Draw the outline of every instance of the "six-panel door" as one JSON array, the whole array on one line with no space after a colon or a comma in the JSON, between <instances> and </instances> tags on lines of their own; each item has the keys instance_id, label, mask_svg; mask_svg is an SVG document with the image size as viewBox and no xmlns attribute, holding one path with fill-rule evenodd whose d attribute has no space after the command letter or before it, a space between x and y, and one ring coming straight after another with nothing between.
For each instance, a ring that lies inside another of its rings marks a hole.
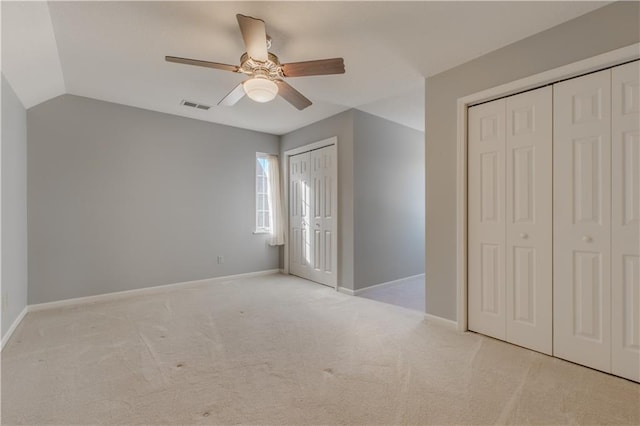
<instances>
[{"instance_id":1,"label":"six-panel door","mask_svg":"<svg viewBox=\"0 0 640 426\"><path fill-rule=\"evenodd\" d=\"M505 213L505 99L501 99L473 107L468 110L469 118L468 151L468 307L469 329L502 340L506 340L505 273L505 236L506 232Z\"/></svg>"},{"instance_id":2,"label":"six-panel door","mask_svg":"<svg viewBox=\"0 0 640 426\"><path fill-rule=\"evenodd\" d=\"M611 371L615 374L623 376L636 381L640 381L640 138L639 134L640 126L640 63L636 62L612 68L612 167L611 264L612 308L612 350Z\"/></svg>"},{"instance_id":3,"label":"six-panel door","mask_svg":"<svg viewBox=\"0 0 640 426\"><path fill-rule=\"evenodd\" d=\"M300 154L289 157L289 212L290 272L295 275L312 280L312 245L308 244L310 229L310 205L311 201L310 180L310 152Z\"/></svg>"},{"instance_id":4,"label":"six-panel door","mask_svg":"<svg viewBox=\"0 0 640 426\"><path fill-rule=\"evenodd\" d=\"M554 85L554 270L554 355L605 371L611 371L611 220L611 145L610 141L611 125L611 70L606 70Z\"/></svg>"},{"instance_id":5,"label":"six-panel door","mask_svg":"<svg viewBox=\"0 0 640 426\"><path fill-rule=\"evenodd\" d=\"M337 240L336 236L337 220L337 192L336 173L337 169L336 158L336 145L332 145L310 152L311 158L310 178L312 198L311 204L310 240L312 245L314 277L314 281L327 285L335 287L337 283L336 269L337 259Z\"/></svg>"},{"instance_id":6,"label":"six-panel door","mask_svg":"<svg viewBox=\"0 0 640 426\"><path fill-rule=\"evenodd\" d=\"M506 98L506 310L506 340L513 343L548 354L552 354L552 201L550 196L552 189L552 118L552 87L545 87Z\"/></svg>"},{"instance_id":7,"label":"six-panel door","mask_svg":"<svg viewBox=\"0 0 640 426\"><path fill-rule=\"evenodd\" d=\"M552 350L552 296L551 231L552 209L550 195L552 188L551 170L552 140L551 89L547 87L469 108L469 276L469 329L549 354Z\"/></svg>"}]
</instances>

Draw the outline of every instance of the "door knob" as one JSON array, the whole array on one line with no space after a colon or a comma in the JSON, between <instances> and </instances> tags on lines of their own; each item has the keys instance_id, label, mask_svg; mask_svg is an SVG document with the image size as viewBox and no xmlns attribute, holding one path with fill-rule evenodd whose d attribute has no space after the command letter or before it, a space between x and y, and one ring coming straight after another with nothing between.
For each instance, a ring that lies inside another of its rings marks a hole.
<instances>
[{"instance_id":1,"label":"door knob","mask_svg":"<svg viewBox=\"0 0 640 426\"><path fill-rule=\"evenodd\" d=\"M589 243L593 241L592 237L588 236L589 235L584 235L582 238L583 241Z\"/></svg>"},{"instance_id":2,"label":"door knob","mask_svg":"<svg viewBox=\"0 0 640 426\"><path fill-rule=\"evenodd\" d=\"M316 223L315 225L316 227L320 227L320 223Z\"/></svg>"},{"instance_id":3,"label":"door knob","mask_svg":"<svg viewBox=\"0 0 640 426\"><path fill-rule=\"evenodd\" d=\"M526 233L521 233L520 236L522 239L526 239L528 238L528 234Z\"/></svg>"}]
</instances>

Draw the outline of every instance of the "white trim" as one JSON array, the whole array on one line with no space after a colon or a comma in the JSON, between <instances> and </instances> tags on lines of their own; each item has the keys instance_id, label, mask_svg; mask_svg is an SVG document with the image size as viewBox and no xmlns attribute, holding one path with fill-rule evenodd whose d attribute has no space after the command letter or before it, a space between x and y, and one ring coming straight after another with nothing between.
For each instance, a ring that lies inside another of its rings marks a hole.
<instances>
[{"instance_id":1,"label":"white trim","mask_svg":"<svg viewBox=\"0 0 640 426\"><path fill-rule=\"evenodd\" d=\"M15 331L26 315L29 311L29 307L25 306L24 308L15 320L2 338L1 342L0 351L4 349L5 346L12 336Z\"/></svg>"},{"instance_id":2,"label":"white trim","mask_svg":"<svg viewBox=\"0 0 640 426\"><path fill-rule=\"evenodd\" d=\"M68 307L86 304L111 301L124 299L135 296L156 294L179 289L192 288L220 281L233 280L275 274L279 273L279 269L268 270L232 275L211 278L186 282L170 284L116 292L84 297L74 298L51 302L37 304L28 306L28 312L34 312L64 307Z\"/></svg>"},{"instance_id":3,"label":"white trim","mask_svg":"<svg viewBox=\"0 0 640 426\"><path fill-rule=\"evenodd\" d=\"M2 248L3 244L0 243L0 332L1 334L2 318L2 314L4 310L2 307L5 295L3 291L2 276ZM2 234L2 213L4 209L2 205L2 186L1 182L2 172L2 142L0 136L0 241L3 241ZM17 325L14 328L15 321L7 332L6 337L2 336L0 340L0 352L9 339L14 329ZM2 96L2 88L3 84L0 84L0 99L4 99ZM0 111L0 129L2 129L2 114ZM2 62L0 54L0 69ZM22 313L17 317L23 316ZM1 10L0 12L0 20L1 18Z\"/></svg>"},{"instance_id":4,"label":"white trim","mask_svg":"<svg viewBox=\"0 0 640 426\"><path fill-rule=\"evenodd\" d=\"M336 136L315 142L299 147L288 150L284 152L285 157L299 154L323 148L327 146L333 145L337 145L337 141L338 141Z\"/></svg>"},{"instance_id":5,"label":"white trim","mask_svg":"<svg viewBox=\"0 0 640 426\"><path fill-rule=\"evenodd\" d=\"M449 328L457 330L458 328L458 323L455 321L445 318L425 313L425 319L428 322L440 325Z\"/></svg>"},{"instance_id":6,"label":"white trim","mask_svg":"<svg viewBox=\"0 0 640 426\"><path fill-rule=\"evenodd\" d=\"M338 286L337 289L338 292L351 296L355 296L355 291L351 289L344 287Z\"/></svg>"},{"instance_id":7,"label":"white trim","mask_svg":"<svg viewBox=\"0 0 640 426\"><path fill-rule=\"evenodd\" d=\"M376 288L385 287L391 285L396 284L413 279L420 277L424 277L426 275L423 273L398 279L369 286L355 290L351 290L355 296L357 296L365 292Z\"/></svg>"},{"instance_id":8,"label":"white trim","mask_svg":"<svg viewBox=\"0 0 640 426\"><path fill-rule=\"evenodd\" d=\"M469 106L503 97L587 73L614 66L640 58L640 42L631 45L534 75L492 88L457 99L457 163L456 167L457 185L456 230L456 275L457 297L457 330L464 331L468 330L467 307L468 300L467 289L467 110Z\"/></svg>"},{"instance_id":9,"label":"white trim","mask_svg":"<svg viewBox=\"0 0 640 426\"><path fill-rule=\"evenodd\" d=\"M299 154L323 148L332 145L336 145L336 177L338 188L337 197L339 201L340 186L338 160L339 159L338 140L337 135L329 138L285 151L282 158L282 175L284 194L284 210L287 212L283 216L285 224L284 262L283 274L289 275L289 216L290 212L289 207L289 172L288 167L289 161L289 157ZM336 265L336 291L340 291L339 280L339 270L340 248L338 243L338 254L337 252L338 265ZM336 229L339 233L339 212L340 206L338 202L338 214L335 219Z\"/></svg>"},{"instance_id":10,"label":"white trim","mask_svg":"<svg viewBox=\"0 0 640 426\"><path fill-rule=\"evenodd\" d=\"M467 310L468 297L467 290L467 179L467 125L468 115L467 117L468 104L462 103L460 99L458 100L457 121L458 126L457 143L457 174L456 193L457 197L456 226L456 268L457 326L459 331L466 331L468 327Z\"/></svg>"}]
</instances>

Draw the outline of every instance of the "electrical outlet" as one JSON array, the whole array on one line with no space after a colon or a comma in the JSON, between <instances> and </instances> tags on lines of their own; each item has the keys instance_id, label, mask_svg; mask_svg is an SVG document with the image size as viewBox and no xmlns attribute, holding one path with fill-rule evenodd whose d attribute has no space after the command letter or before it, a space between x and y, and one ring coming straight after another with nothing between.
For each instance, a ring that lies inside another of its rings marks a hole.
<instances>
[{"instance_id":1,"label":"electrical outlet","mask_svg":"<svg viewBox=\"0 0 640 426\"><path fill-rule=\"evenodd\" d=\"M219 264L223 264L224 262L224 257L222 256L218 256L217 259L217 263Z\"/></svg>"},{"instance_id":2,"label":"electrical outlet","mask_svg":"<svg viewBox=\"0 0 640 426\"><path fill-rule=\"evenodd\" d=\"M5 311L8 309L9 301L9 296L8 292L5 292L2 296L2 310Z\"/></svg>"}]
</instances>

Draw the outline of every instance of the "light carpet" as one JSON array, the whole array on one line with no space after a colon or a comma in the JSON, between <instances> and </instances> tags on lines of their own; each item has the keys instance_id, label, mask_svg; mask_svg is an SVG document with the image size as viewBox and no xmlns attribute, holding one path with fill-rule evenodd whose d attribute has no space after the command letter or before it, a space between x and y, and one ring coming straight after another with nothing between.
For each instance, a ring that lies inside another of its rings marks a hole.
<instances>
[{"instance_id":1,"label":"light carpet","mask_svg":"<svg viewBox=\"0 0 640 426\"><path fill-rule=\"evenodd\" d=\"M275 275L209 284L123 300L29 313L2 353L2 424L480 424L640 424L640 385L628 381L472 333L462 333L425 321L421 313L366 299L339 294L332 289L290 276Z\"/></svg>"}]
</instances>

